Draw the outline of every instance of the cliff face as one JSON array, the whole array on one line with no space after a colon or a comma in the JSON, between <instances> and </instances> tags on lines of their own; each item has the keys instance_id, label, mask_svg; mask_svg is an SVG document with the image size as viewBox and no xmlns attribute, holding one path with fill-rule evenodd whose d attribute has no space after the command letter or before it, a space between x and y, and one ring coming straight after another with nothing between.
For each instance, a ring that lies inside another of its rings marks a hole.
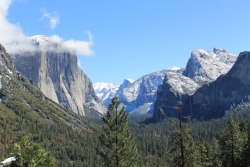
<instances>
[{"instance_id":1,"label":"cliff face","mask_svg":"<svg viewBox=\"0 0 250 167\"><path fill-rule=\"evenodd\" d=\"M199 87L199 92L212 84L211 82L215 81L216 79L225 74L231 69L235 62L238 57L234 54L229 52L222 49L214 48L213 52L209 52L202 49L198 49L193 51L184 71L182 74L167 74L165 79L162 85L158 87L157 93L157 97L154 106L154 111L153 120L156 121L163 119L164 117L168 117L175 116L176 113L173 108L181 98L184 104L183 109L183 114L187 115L191 115L198 118L203 116L203 112L206 108L203 103L206 98L210 99L209 102L215 99L220 95L214 94L209 97L203 98L203 96L208 96L212 91L212 89L216 89L218 86L215 88L206 88L211 90L207 90L201 93L195 93ZM218 93L220 94L224 88L222 86ZM213 107L215 107L217 103L213 103ZM204 118L209 115L204 114ZM222 81L225 82L230 82L228 81ZM194 102L196 104L191 104Z\"/></svg>"},{"instance_id":2,"label":"cliff face","mask_svg":"<svg viewBox=\"0 0 250 167\"><path fill-rule=\"evenodd\" d=\"M212 118L219 117L224 115L225 110L229 109L231 105L235 104L236 105L242 102L250 102L250 52L242 52L239 56L235 64L227 74L221 76L215 81L209 84L205 85L199 89L193 95L189 97L188 101L186 101L184 106L192 117L203 118L207 119L208 118Z\"/></svg>"},{"instance_id":3,"label":"cliff face","mask_svg":"<svg viewBox=\"0 0 250 167\"><path fill-rule=\"evenodd\" d=\"M45 36L36 36L31 38L38 47L37 52L14 55L14 62L17 69L19 71L34 82L47 97L60 104L66 108L71 110L81 115L85 116L84 109L84 105L102 114L105 112L105 108L100 101L96 95L93 88L92 84L90 80L82 71L77 64L77 56L73 51L66 48L61 44L49 41Z\"/></svg>"},{"instance_id":4,"label":"cliff face","mask_svg":"<svg viewBox=\"0 0 250 167\"><path fill-rule=\"evenodd\" d=\"M162 70L164 71L155 72L144 76L135 81L130 85L122 90L118 95L119 99L120 100L122 104L126 106L126 111L135 113L135 112L144 114L153 112L153 102L154 102L156 98L156 94L158 86L162 83L164 76L168 70Z\"/></svg>"},{"instance_id":5,"label":"cliff face","mask_svg":"<svg viewBox=\"0 0 250 167\"><path fill-rule=\"evenodd\" d=\"M171 117L176 116L177 112L175 111L174 107L179 100L188 98L188 96L193 94L199 87L199 85L191 79L182 75L182 74L174 72L167 72L162 85L159 86L157 92L157 98L154 104L154 112L153 119L154 121L158 121L163 119L166 117Z\"/></svg>"},{"instance_id":6,"label":"cliff face","mask_svg":"<svg viewBox=\"0 0 250 167\"><path fill-rule=\"evenodd\" d=\"M199 49L192 51L190 59L189 59L184 72L183 75L190 78L202 86L203 85L212 82L217 79L220 75L225 74L229 71L235 62L237 58L238 57L234 54L223 49L215 48L214 47L213 52L209 52L202 49Z\"/></svg>"},{"instance_id":7,"label":"cliff face","mask_svg":"<svg viewBox=\"0 0 250 167\"><path fill-rule=\"evenodd\" d=\"M12 68L13 66L13 64L10 56L6 51L4 47L0 44L0 68L3 69Z\"/></svg>"}]
</instances>

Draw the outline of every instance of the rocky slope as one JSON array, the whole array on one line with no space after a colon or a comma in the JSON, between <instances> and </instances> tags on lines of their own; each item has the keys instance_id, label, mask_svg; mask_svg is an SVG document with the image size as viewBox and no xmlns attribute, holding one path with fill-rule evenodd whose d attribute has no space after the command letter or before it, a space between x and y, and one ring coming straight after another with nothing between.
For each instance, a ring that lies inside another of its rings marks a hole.
<instances>
[{"instance_id":1,"label":"rocky slope","mask_svg":"<svg viewBox=\"0 0 250 167\"><path fill-rule=\"evenodd\" d=\"M188 99L190 95L194 94L198 88L202 86L210 83L217 79L218 77L227 73L231 68L237 59L236 55L222 49L214 48L212 53L201 49L194 50L191 54L191 56L183 73L183 75L172 74L171 76L167 75L162 85L158 88L157 97L154 106L154 111L153 120L157 121L169 116L175 116L176 112L174 112L173 107L176 105L177 101L181 99L186 102L184 109L186 111L189 103Z\"/></svg>"},{"instance_id":2,"label":"rocky slope","mask_svg":"<svg viewBox=\"0 0 250 167\"><path fill-rule=\"evenodd\" d=\"M94 166L98 163L95 158L96 154L97 137L95 135L100 127L92 121L73 112L67 110L58 104L46 97L37 87L30 83L30 80L28 79L15 69L10 56L0 44L0 76L2 76L0 80L1 84L0 93L0 126L1 138L5 138L11 141L6 144L5 140L0 140L0 145L5 147L1 147L1 157L9 157L13 152L12 148L14 147L14 143L18 143L24 136L28 136L32 141L40 145L55 158L55 166L71 166L73 162L79 166ZM86 109L87 114L92 113ZM95 118L101 119L100 118L95 115ZM72 154L67 154L68 151Z\"/></svg>"},{"instance_id":3,"label":"rocky slope","mask_svg":"<svg viewBox=\"0 0 250 167\"><path fill-rule=\"evenodd\" d=\"M230 106L234 104L238 104L242 102L250 102L250 52L241 52L235 64L227 74L221 76L215 81L198 89L193 95L189 97L188 101L185 102L184 106L187 110L188 114L194 117L207 119L208 118L212 118L219 117L224 115L225 110L229 109Z\"/></svg>"},{"instance_id":4,"label":"rocky slope","mask_svg":"<svg viewBox=\"0 0 250 167\"><path fill-rule=\"evenodd\" d=\"M76 55L74 51L67 48L63 45L52 40L48 37L40 35L31 37L31 39L37 47L37 52L30 52L19 54L14 55L13 59L17 70L23 74L38 86L43 93L48 97L54 101L60 104L66 108L71 110L81 115L85 116L84 106L86 106L93 110L97 111L102 114L105 112L105 108L95 93L92 84L90 80L82 71L77 64L77 59Z\"/></svg>"},{"instance_id":5,"label":"rocky slope","mask_svg":"<svg viewBox=\"0 0 250 167\"><path fill-rule=\"evenodd\" d=\"M143 76L135 81L129 86L121 91L122 92L118 94L118 96L121 102L125 107L126 105L126 110L129 112L144 114L149 113L147 114L152 114L153 112L153 104L156 98L156 95L158 86L162 84L164 77L168 71L169 73L170 71L179 73L183 70L179 68L175 68L173 69L169 69L151 73L147 75Z\"/></svg>"},{"instance_id":6,"label":"rocky slope","mask_svg":"<svg viewBox=\"0 0 250 167\"><path fill-rule=\"evenodd\" d=\"M175 116L177 114L174 108L173 108L180 99L185 99L190 95L191 95L200 87L196 82L189 78L184 76L181 74L174 72L167 72L162 85L159 86L157 92L157 98L154 104L154 111L153 120L156 121L160 120L166 117Z\"/></svg>"},{"instance_id":7,"label":"rocky slope","mask_svg":"<svg viewBox=\"0 0 250 167\"><path fill-rule=\"evenodd\" d=\"M203 85L211 82L217 79L220 75L225 74L229 71L235 62L237 58L238 57L234 54L223 49L215 48L214 47L213 52L209 52L202 49L199 49L192 51L191 56L187 63L185 71L184 70L183 75L190 78L202 86Z\"/></svg>"}]
</instances>

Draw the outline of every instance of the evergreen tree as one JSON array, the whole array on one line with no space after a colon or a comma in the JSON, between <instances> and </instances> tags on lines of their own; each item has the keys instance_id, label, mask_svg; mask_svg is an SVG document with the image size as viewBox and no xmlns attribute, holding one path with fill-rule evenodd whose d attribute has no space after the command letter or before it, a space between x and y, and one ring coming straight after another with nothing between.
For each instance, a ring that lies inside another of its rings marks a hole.
<instances>
[{"instance_id":1,"label":"evergreen tree","mask_svg":"<svg viewBox=\"0 0 250 167\"><path fill-rule=\"evenodd\" d=\"M209 159L209 163L210 162L208 166L213 167L221 167L222 165L221 155L221 151L220 147L219 142L217 139L213 139L210 144L209 147L208 155Z\"/></svg>"},{"instance_id":2,"label":"evergreen tree","mask_svg":"<svg viewBox=\"0 0 250 167\"><path fill-rule=\"evenodd\" d=\"M50 153L41 148L38 144L28 141L30 140L26 137L24 137L21 143L17 144L17 142L14 146L14 156L15 156L17 160L10 165L13 167L17 167L15 166L22 167L42 167L46 166L48 167L52 167L54 166L54 162L53 158L50 154Z\"/></svg>"},{"instance_id":3,"label":"evergreen tree","mask_svg":"<svg viewBox=\"0 0 250 167\"><path fill-rule=\"evenodd\" d=\"M205 144L203 143L199 143L196 145L196 149L198 157L197 162L197 166L199 166L204 167L209 166L208 151L208 150Z\"/></svg>"},{"instance_id":4,"label":"evergreen tree","mask_svg":"<svg viewBox=\"0 0 250 167\"><path fill-rule=\"evenodd\" d=\"M172 156L170 166L185 167L191 167L196 166L197 162L198 154L197 150L195 148L194 142L191 134L191 130L190 126L186 125L183 125L182 120L181 111L182 103L180 100L175 107L175 108L178 112L178 128L174 130L170 137L169 146L170 144L170 155Z\"/></svg>"},{"instance_id":5,"label":"evergreen tree","mask_svg":"<svg viewBox=\"0 0 250 167\"><path fill-rule=\"evenodd\" d=\"M128 123L128 115L125 111L125 109L123 106L120 110L120 103L118 99L118 97L114 97L108 107L108 111L106 116L103 118L104 122L103 131L100 137L99 138L101 145L100 149L98 149L98 153L103 157L105 164L105 166L112 167L132 167L137 166L138 156L138 152L136 144L133 136L129 128Z\"/></svg>"},{"instance_id":6,"label":"evergreen tree","mask_svg":"<svg viewBox=\"0 0 250 167\"><path fill-rule=\"evenodd\" d=\"M248 139L247 132L247 131L242 129L241 124L237 123L233 117L231 116L228 121L226 129L224 131L221 142L222 153L223 163L224 166L229 166L236 167L240 166L242 158L243 157L244 157L245 148L247 143L247 137Z\"/></svg>"}]
</instances>

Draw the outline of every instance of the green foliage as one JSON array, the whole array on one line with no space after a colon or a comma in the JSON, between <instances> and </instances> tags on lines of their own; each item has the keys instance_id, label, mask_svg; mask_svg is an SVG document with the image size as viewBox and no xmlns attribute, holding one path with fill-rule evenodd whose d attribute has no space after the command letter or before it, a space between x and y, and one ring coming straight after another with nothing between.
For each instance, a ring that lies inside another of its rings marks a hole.
<instances>
[{"instance_id":1,"label":"green foliage","mask_svg":"<svg viewBox=\"0 0 250 167\"><path fill-rule=\"evenodd\" d=\"M247 143L248 138L246 129L240 126L240 124L235 121L233 117L230 117L228 121L227 126L222 136L221 142L222 152L222 156L224 163L225 166L232 166L234 167L239 166L240 162L241 161L245 151L245 147Z\"/></svg>"},{"instance_id":2,"label":"green foliage","mask_svg":"<svg viewBox=\"0 0 250 167\"><path fill-rule=\"evenodd\" d=\"M38 144L32 142L26 137L24 137L22 141L19 143L15 143L14 147L14 151L13 155L15 156L17 160L12 163L11 166L16 167L14 166L23 167L42 167L46 166L47 167L51 167L55 166L53 158L50 153L41 148Z\"/></svg>"},{"instance_id":3,"label":"green foliage","mask_svg":"<svg viewBox=\"0 0 250 167\"><path fill-rule=\"evenodd\" d=\"M185 166L190 166L190 167L197 163L196 160L197 157L194 142L191 133L191 129L188 125L187 127L180 129L178 129L174 130L170 138L169 143L170 143L169 146L170 146L169 155L171 159L169 163L173 166L182 166L182 162L183 164L184 162ZM182 150L183 152L183 163L182 160Z\"/></svg>"},{"instance_id":4,"label":"green foliage","mask_svg":"<svg viewBox=\"0 0 250 167\"><path fill-rule=\"evenodd\" d=\"M15 143L20 143L20 139L27 135L34 142L39 144L44 150L48 150L56 160L55 166L69 167L72 166L101 166L101 161L96 158L96 152L95 148L98 143L97 133L99 133L100 125L93 123L93 117L90 121L70 111L66 110L54 102L45 97L37 88L30 84L19 80L13 77L10 82L7 80L2 80L3 87L0 91L0 95L2 100L0 104L0 160L3 160L10 156L11 152L13 152Z\"/></svg>"},{"instance_id":5,"label":"green foliage","mask_svg":"<svg viewBox=\"0 0 250 167\"><path fill-rule=\"evenodd\" d=\"M124 107L122 107L119 111L119 107L120 103L117 97L113 98L108 108L107 116L103 118L104 121L103 132L99 138L101 146L99 150L99 154L103 157L105 166L114 167L125 167L129 166L132 167L137 166L138 160L138 152L137 147L132 134L128 126L128 114L124 111Z\"/></svg>"},{"instance_id":6,"label":"green foliage","mask_svg":"<svg viewBox=\"0 0 250 167\"><path fill-rule=\"evenodd\" d=\"M220 145L218 140L214 138L210 143L208 148L208 152L209 164L208 166L213 167L220 167L222 166L221 151Z\"/></svg>"},{"instance_id":7,"label":"green foliage","mask_svg":"<svg viewBox=\"0 0 250 167\"><path fill-rule=\"evenodd\" d=\"M121 162L127 163L128 156L136 154L135 161L138 159L137 166L146 167L157 167L172 166L179 163L173 162L174 158L179 161L178 158L180 151L179 147L180 137L183 138L184 153L186 154L187 166L190 164L195 167L205 166L210 167L218 167L231 165L232 159L230 155L230 149L233 142L235 146L234 152L235 166L250 166L250 103L243 103L230 109L223 118L208 120L190 120L183 122L183 129L180 130L178 124L172 118L168 118L160 122L153 124L144 124L142 118L136 120L133 118L129 119L129 125L127 116L123 108L115 107L120 105L113 105L104 120L106 125L103 126L101 140L97 140L100 135L102 122L98 116L85 107L87 118L83 118L80 116L64 109L60 106L46 97L32 85L26 82L20 81L13 77L10 81L4 79L2 83L3 87L0 91L0 97L3 101L0 104L0 159L3 160L16 150L18 145L22 148L20 139L27 135L31 141L40 144L39 148L50 152L55 159L55 166L65 167L82 166L94 167L103 166L103 160L96 152L96 146L100 148L100 152L108 152L107 157L110 157L111 161L121 160ZM233 119L233 123L228 121L231 116ZM122 149L121 145L126 146L127 149ZM130 153L125 154L128 149ZM14 147L16 142L19 144Z\"/></svg>"}]
</instances>

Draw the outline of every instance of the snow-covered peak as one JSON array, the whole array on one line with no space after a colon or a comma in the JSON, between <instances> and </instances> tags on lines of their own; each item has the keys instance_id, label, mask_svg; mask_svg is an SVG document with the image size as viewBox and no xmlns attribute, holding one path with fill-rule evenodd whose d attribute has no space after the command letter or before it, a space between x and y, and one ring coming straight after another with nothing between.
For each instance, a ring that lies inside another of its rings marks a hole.
<instances>
[{"instance_id":1,"label":"snow-covered peak","mask_svg":"<svg viewBox=\"0 0 250 167\"><path fill-rule=\"evenodd\" d=\"M177 71L181 69L182 68L174 66L167 69L168 70L173 71Z\"/></svg>"},{"instance_id":2,"label":"snow-covered peak","mask_svg":"<svg viewBox=\"0 0 250 167\"><path fill-rule=\"evenodd\" d=\"M99 83L95 83L93 86L97 96L101 99L104 104L105 105L107 106L112 98L116 95L117 90L119 89L119 85L116 85L112 83L108 83L98 82Z\"/></svg>"},{"instance_id":3,"label":"snow-covered peak","mask_svg":"<svg viewBox=\"0 0 250 167\"><path fill-rule=\"evenodd\" d=\"M69 47L66 45L65 44L61 38L55 35L51 36L41 35L30 36L29 38L36 47L37 45L37 48L36 48L38 51L42 49L43 51L43 49L47 51L62 52L71 52L72 54L76 54L76 51L70 47Z\"/></svg>"},{"instance_id":4,"label":"snow-covered peak","mask_svg":"<svg viewBox=\"0 0 250 167\"><path fill-rule=\"evenodd\" d=\"M118 85L114 85L116 84L110 83L98 82L94 84L94 89L97 91L102 91L104 89L110 90L115 89L120 86Z\"/></svg>"},{"instance_id":5,"label":"snow-covered peak","mask_svg":"<svg viewBox=\"0 0 250 167\"><path fill-rule=\"evenodd\" d=\"M131 83L135 82L134 81L133 79L129 78L124 80L125 81L126 80L130 82Z\"/></svg>"},{"instance_id":6,"label":"snow-covered peak","mask_svg":"<svg viewBox=\"0 0 250 167\"><path fill-rule=\"evenodd\" d=\"M29 38L33 41L32 42L40 46L47 45L47 44L55 42L56 41L53 41L50 37L43 35L34 35L36 36L32 36Z\"/></svg>"},{"instance_id":7,"label":"snow-covered peak","mask_svg":"<svg viewBox=\"0 0 250 167\"><path fill-rule=\"evenodd\" d=\"M122 102L126 107L127 105L127 111L131 111L135 109L137 107L130 107L132 106L131 104L135 103L139 106L136 106L138 107L146 103L153 103L155 98L158 86L162 84L163 80L164 77L167 71L168 70L161 70L163 71L154 72L143 76L135 81L129 86L122 90L122 91L119 97Z\"/></svg>"},{"instance_id":8,"label":"snow-covered peak","mask_svg":"<svg viewBox=\"0 0 250 167\"><path fill-rule=\"evenodd\" d=\"M166 77L166 81L170 86L172 91L181 94L186 94L191 95L200 87L196 82L189 78L182 75L182 74L174 72L167 72Z\"/></svg>"},{"instance_id":9,"label":"snow-covered peak","mask_svg":"<svg viewBox=\"0 0 250 167\"><path fill-rule=\"evenodd\" d=\"M185 70L183 74L188 77L192 79L201 85L212 82L213 81L217 79L220 75L225 74L230 70L236 60L237 56L234 54L230 52L228 52L223 49L214 48L213 52L209 52L205 50L201 49L197 49L192 52L190 58L188 62Z\"/></svg>"}]
</instances>

